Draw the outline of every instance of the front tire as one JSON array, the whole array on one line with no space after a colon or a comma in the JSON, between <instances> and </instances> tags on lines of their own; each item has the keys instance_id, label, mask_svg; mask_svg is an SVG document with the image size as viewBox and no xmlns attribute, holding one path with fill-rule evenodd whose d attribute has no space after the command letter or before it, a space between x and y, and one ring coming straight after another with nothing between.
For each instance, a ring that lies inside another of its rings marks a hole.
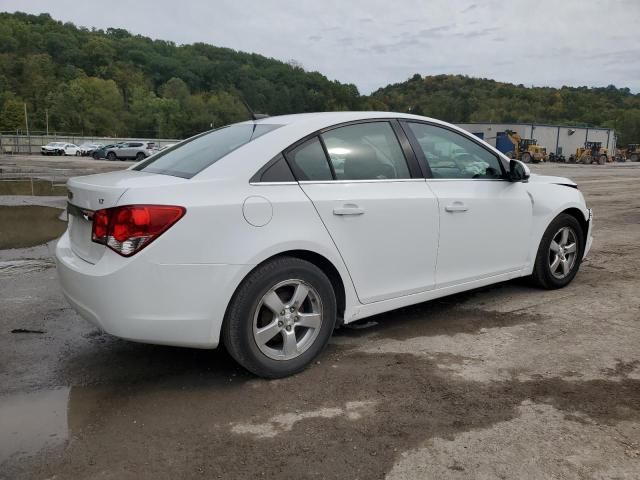
<instances>
[{"instance_id":1,"label":"front tire","mask_svg":"<svg viewBox=\"0 0 640 480\"><path fill-rule=\"evenodd\" d=\"M107 159L110 161L115 161L117 158L115 153L113 152L109 152L107 155Z\"/></svg>"},{"instance_id":2,"label":"front tire","mask_svg":"<svg viewBox=\"0 0 640 480\"><path fill-rule=\"evenodd\" d=\"M321 352L327 344L335 326L337 309L335 294L331 283L323 271L308 261L291 257L281 257L270 261L258 267L247 276L234 295L225 316L222 331L223 343L233 358L246 369L259 376L267 378L280 378L295 374L306 368Z\"/></svg>"},{"instance_id":3,"label":"front tire","mask_svg":"<svg viewBox=\"0 0 640 480\"><path fill-rule=\"evenodd\" d=\"M140 152L138 152L135 158L137 162L144 160L146 157L144 153Z\"/></svg>"},{"instance_id":4,"label":"front tire","mask_svg":"<svg viewBox=\"0 0 640 480\"><path fill-rule=\"evenodd\" d=\"M531 278L536 285L545 289L554 289L563 288L571 282L577 273L582 260L584 249L584 238L582 226L573 216L564 213L557 216L550 224L543 235L537 254L533 273Z\"/></svg>"},{"instance_id":5,"label":"front tire","mask_svg":"<svg viewBox=\"0 0 640 480\"><path fill-rule=\"evenodd\" d=\"M530 163L531 161L531 155L528 153L523 153L521 157L522 162L526 163Z\"/></svg>"}]
</instances>

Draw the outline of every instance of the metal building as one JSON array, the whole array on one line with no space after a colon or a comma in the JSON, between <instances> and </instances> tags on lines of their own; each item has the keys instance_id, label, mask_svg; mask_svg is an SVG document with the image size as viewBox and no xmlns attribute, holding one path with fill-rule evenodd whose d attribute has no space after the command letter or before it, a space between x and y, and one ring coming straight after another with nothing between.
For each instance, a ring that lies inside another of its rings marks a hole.
<instances>
[{"instance_id":1,"label":"metal building","mask_svg":"<svg viewBox=\"0 0 640 480\"><path fill-rule=\"evenodd\" d=\"M458 126L478 136L494 146L500 133L510 130L517 132L524 139L536 139L539 145L546 147L548 153L554 152L558 154L562 154L567 157L573 153L575 154L577 148L582 147L586 141L595 142L601 142L603 147L607 148L611 155L615 151L616 141L615 131L612 129L540 124L522 123L465 123Z\"/></svg>"}]
</instances>

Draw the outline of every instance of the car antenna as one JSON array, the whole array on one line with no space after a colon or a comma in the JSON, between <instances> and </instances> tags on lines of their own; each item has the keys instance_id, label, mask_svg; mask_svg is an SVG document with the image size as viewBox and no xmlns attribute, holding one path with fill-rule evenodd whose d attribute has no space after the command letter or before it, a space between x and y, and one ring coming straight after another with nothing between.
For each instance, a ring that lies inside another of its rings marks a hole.
<instances>
[{"instance_id":1,"label":"car antenna","mask_svg":"<svg viewBox=\"0 0 640 480\"><path fill-rule=\"evenodd\" d=\"M251 117L254 122L259 119L267 118L270 116L267 114L263 114L254 112L252 108L249 105L244 99L244 98L240 97L240 99L243 104L247 110Z\"/></svg>"}]
</instances>

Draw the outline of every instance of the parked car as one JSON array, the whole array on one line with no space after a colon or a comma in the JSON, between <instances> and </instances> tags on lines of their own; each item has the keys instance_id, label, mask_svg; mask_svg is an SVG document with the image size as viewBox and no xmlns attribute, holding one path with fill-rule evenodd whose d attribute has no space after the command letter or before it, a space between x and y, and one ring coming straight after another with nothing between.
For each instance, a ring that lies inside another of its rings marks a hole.
<instances>
[{"instance_id":1,"label":"parked car","mask_svg":"<svg viewBox=\"0 0 640 480\"><path fill-rule=\"evenodd\" d=\"M91 143L88 142L84 143L79 146L81 153L81 155L85 156L86 155L92 155L93 151L101 148L105 146L104 145L99 143Z\"/></svg>"},{"instance_id":2,"label":"parked car","mask_svg":"<svg viewBox=\"0 0 640 480\"><path fill-rule=\"evenodd\" d=\"M95 149L91 154L92 158L97 159L102 159L106 158L107 152L112 149L116 148L120 145L122 145L122 141L121 143L109 144L100 148Z\"/></svg>"},{"instance_id":3,"label":"parked car","mask_svg":"<svg viewBox=\"0 0 640 480\"><path fill-rule=\"evenodd\" d=\"M271 378L295 374L310 364L324 348L336 326L402 307L518 277L528 277L537 285L551 290L571 283L592 243L592 214L576 184L569 179L531 174L525 163L507 157L476 136L447 123L420 116L382 112L339 112L282 116L231 125L193 137L126 170L74 178L68 181L70 223L55 249L59 275L65 296L82 316L106 332L133 341L214 349L221 341L236 360L254 374Z\"/></svg>"},{"instance_id":4,"label":"parked car","mask_svg":"<svg viewBox=\"0 0 640 480\"><path fill-rule=\"evenodd\" d=\"M46 145L41 147L41 155L73 155L80 156L80 151L79 147L73 144L64 142L51 142Z\"/></svg>"},{"instance_id":5,"label":"parked car","mask_svg":"<svg viewBox=\"0 0 640 480\"><path fill-rule=\"evenodd\" d=\"M122 160L133 159L140 161L151 155L156 151L154 142L132 141L134 142L125 142L115 147L106 150L106 158L109 160Z\"/></svg>"}]
</instances>

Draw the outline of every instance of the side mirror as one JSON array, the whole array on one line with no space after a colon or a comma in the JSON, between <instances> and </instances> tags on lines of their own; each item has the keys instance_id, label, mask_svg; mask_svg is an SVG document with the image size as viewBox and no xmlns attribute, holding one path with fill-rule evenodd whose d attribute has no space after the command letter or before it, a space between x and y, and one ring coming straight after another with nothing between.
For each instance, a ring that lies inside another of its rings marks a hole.
<instances>
[{"instance_id":1,"label":"side mirror","mask_svg":"<svg viewBox=\"0 0 640 480\"><path fill-rule=\"evenodd\" d=\"M509 165L509 180L513 182L528 182L530 175L530 171L528 167L522 162L518 160L511 159Z\"/></svg>"}]
</instances>

